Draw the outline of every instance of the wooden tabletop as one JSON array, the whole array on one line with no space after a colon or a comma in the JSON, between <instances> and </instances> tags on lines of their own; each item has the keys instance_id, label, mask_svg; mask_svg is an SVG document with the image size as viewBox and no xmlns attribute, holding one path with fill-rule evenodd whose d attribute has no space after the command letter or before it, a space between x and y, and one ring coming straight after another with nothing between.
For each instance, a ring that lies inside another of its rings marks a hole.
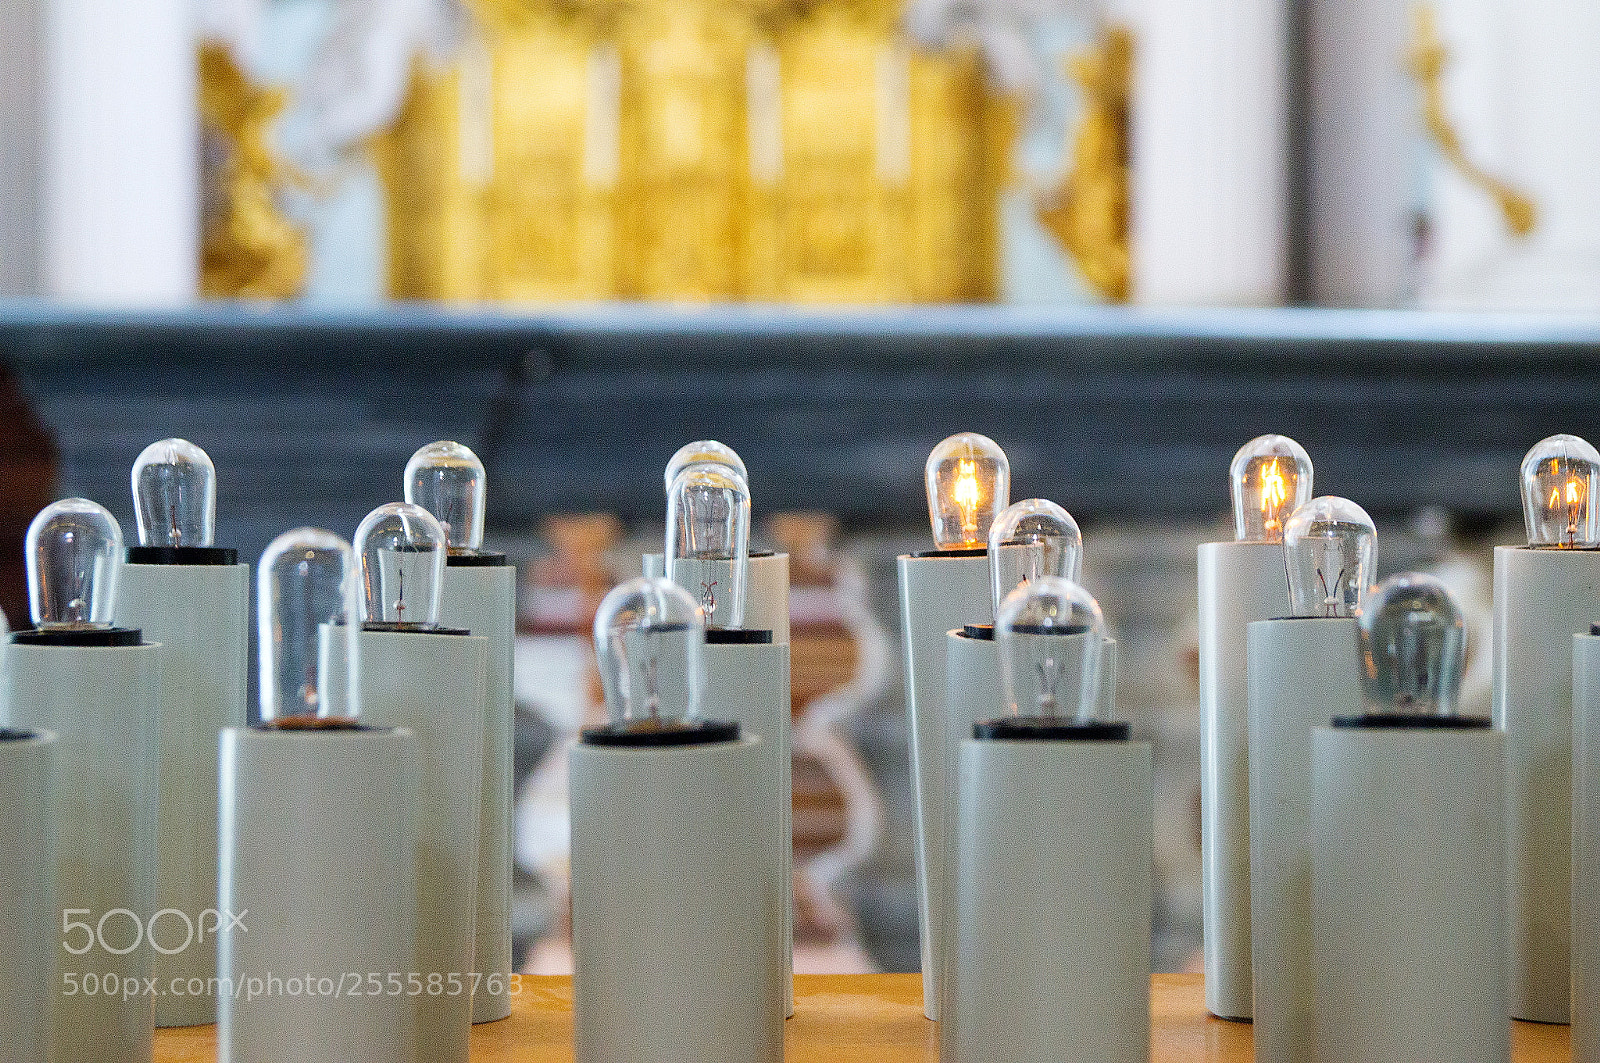
<instances>
[{"instance_id":1,"label":"wooden tabletop","mask_svg":"<svg viewBox=\"0 0 1600 1063\"><path fill-rule=\"evenodd\" d=\"M938 1060L937 1025L923 1018L921 976L914 975L796 975L796 1014L786 1025L786 1063L927 1063ZM1202 978L1198 975L1156 975L1153 979L1152 1063L1249 1063L1253 1053L1250 1025L1213 1019L1205 1013ZM475 1027L472 1040L474 1063L570 1063L571 978L522 976L511 1018ZM1569 1063L1568 1027L1515 1022L1512 1037L1514 1063ZM210 1063L215 1057L214 1026L158 1031L155 1044L155 1063Z\"/></svg>"}]
</instances>

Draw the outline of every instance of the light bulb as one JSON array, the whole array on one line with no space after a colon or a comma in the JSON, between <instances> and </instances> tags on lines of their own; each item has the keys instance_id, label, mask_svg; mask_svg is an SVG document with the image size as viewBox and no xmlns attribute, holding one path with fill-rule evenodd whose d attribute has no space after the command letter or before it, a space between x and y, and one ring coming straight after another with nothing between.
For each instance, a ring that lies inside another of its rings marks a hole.
<instances>
[{"instance_id":1,"label":"light bulb","mask_svg":"<svg viewBox=\"0 0 1600 1063\"><path fill-rule=\"evenodd\" d=\"M119 524L109 511L95 502L81 498L68 498L53 503L37 513L26 534L26 562L33 622L40 630L111 629L124 552L123 537Z\"/></svg>"},{"instance_id":2,"label":"light bulb","mask_svg":"<svg viewBox=\"0 0 1600 1063\"><path fill-rule=\"evenodd\" d=\"M664 486L669 492L674 481L684 468L696 464L713 463L728 466L748 483L748 474L745 465L739 455L730 447L715 440L699 440L686 444L674 453L664 469Z\"/></svg>"},{"instance_id":3,"label":"light bulb","mask_svg":"<svg viewBox=\"0 0 1600 1063\"><path fill-rule=\"evenodd\" d=\"M1400 573L1382 582L1374 591L1358 622L1363 674L1363 692L1370 713L1453 716L1465 662L1466 636L1462 612L1450 591L1439 579L1420 573Z\"/></svg>"},{"instance_id":4,"label":"light bulb","mask_svg":"<svg viewBox=\"0 0 1600 1063\"><path fill-rule=\"evenodd\" d=\"M1062 577L1046 575L1012 590L997 612L995 631L1003 696L1010 713L1025 717L1067 718L1083 724L1098 717L1100 664L1106 633L1101 609L1093 597L1078 584Z\"/></svg>"},{"instance_id":5,"label":"light bulb","mask_svg":"<svg viewBox=\"0 0 1600 1063\"><path fill-rule=\"evenodd\" d=\"M1284 526L1289 515L1312 498L1313 468L1307 451L1288 436L1269 434L1252 439L1237 451L1230 465L1230 486L1237 541L1274 543L1283 541Z\"/></svg>"},{"instance_id":6,"label":"light bulb","mask_svg":"<svg viewBox=\"0 0 1600 1063\"><path fill-rule=\"evenodd\" d=\"M1592 505L1600 470L1600 452L1581 437L1563 434L1546 438L1530 449L1522 460L1520 472L1525 521L1529 546L1561 548L1593 548L1600 544L1600 511Z\"/></svg>"},{"instance_id":7,"label":"light bulb","mask_svg":"<svg viewBox=\"0 0 1600 1063\"><path fill-rule=\"evenodd\" d=\"M213 544L216 486L215 470L212 461L203 449L184 439L168 438L151 444L140 454L131 471L132 489L140 544L149 547L209 547Z\"/></svg>"},{"instance_id":8,"label":"light bulb","mask_svg":"<svg viewBox=\"0 0 1600 1063\"><path fill-rule=\"evenodd\" d=\"M262 554L257 571L258 645L261 718L265 722L295 718L354 718L359 712L359 660L348 626L359 611L357 566L351 546L335 533L315 528L298 528L277 536Z\"/></svg>"},{"instance_id":9,"label":"light bulb","mask_svg":"<svg viewBox=\"0 0 1600 1063\"><path fill-rule=\"evenodd\" d=\"M709 463L686 466L676 477L668 493L665 559L667 577L699 600L708 628L738 628L743 620L747 584L750 493L743 477L730 466Z\"/></svg>"},{"instance_id":10,"label":"light bulb","mask_svg":"<svg viewBox=\"0 0 1600 1063\"><path fill-rule=\"evenodd\" d=\"M1321 496L1297 508L1285 523L1283 542L1292 614L1298 617L1349 617L1358 615L1374 576L1376 537L1374 522L1360 506L1349 500L1335 496Z\"/></svg>"},{"instance_id":11,"label":"light bulb","mask_svg":"<svg viewBox=\"0 0 1600 1063\"><path fill-rule=\"evenodd\" d=\"M358 526L353 545L358 559L362 589L362 617L364 621L422 627L437 626L447 545L445 532L434 516L421 506L405 503L389 503L375 508Z\"/></svg>"},{"instance_id":12,"label":"light bulb","mask_svg":"<svg viewBox=\"0 0 1600 1063\"><path fill-rule=\"evenodd\" d=\"M1082 539L1077 523L1064 508L1048 500L1034 498L1009 505L994 521L988 534L988 551L996 616L1005 597L1020 585L1047 575L1060 576L1077 583L1081 575Z\"/></svg>"},{"instance_id":13,"label":"light bulb","mask_svg":"<svg viewBox=\"0 0 1600 1063\"><path fill-rule=\"evenodd\" d=\"M1003 450L992 440L980 434L967 432L950 436L937 445L929 455L925 468L925 482L932 532L936 547L941 550L983 548L994 517L1009 503L1009 465Z\"/></svg>"},{"instance_id":14,"label":"light bulb","mask_svg":"<svg viewBox=\"0 0 1600 1063\"><path fill-rule=\"evenodd\" d=\"M594 622L594 639L610 725L614 728L664 729L691 723L699 718L705 617L688 592L668 579L638 577L613 588L600 603Z\"/></svg>"},{"instance_id":15,"label":"light bulb","mask_svg":"<svg viewBox=\"0 0 1600 1063\"><path fill-rule=\"evenodd\" d=\"M451 553L481 550L484 530L486 501L486 479L484 466L471 449L455 441L438 441L419 448L408 461L404 476L404 497L406 502L427 509L445 528Z\"/></svg>"}]
</instances>

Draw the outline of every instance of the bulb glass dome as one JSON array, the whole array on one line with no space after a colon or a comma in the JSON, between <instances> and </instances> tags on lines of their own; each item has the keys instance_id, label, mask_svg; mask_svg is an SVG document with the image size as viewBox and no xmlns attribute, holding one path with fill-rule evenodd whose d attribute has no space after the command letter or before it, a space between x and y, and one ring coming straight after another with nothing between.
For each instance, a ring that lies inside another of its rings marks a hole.
<instances>
[{"instance_id":1,"label":"bulb glass dome","mask_svg":"<svg viewBox=\"0 0 1600 1063\"><path fill-rule=\"evenodd\" d=\"M215 467L206 452L195 444L179 438L169 438L151 444L140 454L131 471L132 488L140 545L158 547L208 547L213 544L216 486Z\"/></svg>"},{"instance_id":2,"label":"bulb glass dome","mask_svg":"<svg viewBox=\"0 0 1600 1063\"><path fill-rule=\"evenodd\" d=\"M427 509L445 528L450 551L473 551L481 549L484 531L486 498L486 479L484 466L471 449L455 441L438 441L419 448L408 461L404 476L404 496L406 502Z\"/></svg>"},{"instance_id":3,"label":"bulb glass dome","mask_svg":"<svg viewBox=\"0 0 1600 1063\"><path fill-rule=\"evenodd\" d=\"M1072 719L1080 723L1093 722L1098 715L1100 662L1106 634L1102 613L1096 600L1076 582L1048 574L1014 589L1004 600L997 615L995 631L1002 688L1008 709L1014 715Z\"/></svg>"},{"instance_id":4,"label":"bulb glass dome","mask_svg":"<svg viewBox=\"0 0 1600 1063\"><path fill-rule=\"evenodd\" d=\"M298 528L279 535L262 554L257 573L259 687L263 722L299 717L354 718L360 711L358 641L350 637L350 621L358 615L360 594L356 560L351 546L335 533L315 528Z\"/></svg>"},{"instance_id":5,"label":"bulb glass dome","mask_svg":"<svg viewBox=\"0 0 1600 1063\"><path fill-rule=\"evenodd\" d=\"M106 508L85 498L69 498L50 504L38 513L27 531L25 547L32 619L39 628L48 630L105 629L112 627L124 551L123 538L119 524Z\"/></svg>"},{"instance_id":6,"label":"bulb glass dome","mask_svg":"<svg viewBox=\"0 0 1600 1063\"><path fill-rule=\"evenodd\" d=\"M994 521L989 531L988 550L996 616L1005 597L1018 586L1047 575L1060 576L1077 583L1081 575L1082 539L1077 523L1064 508L1048 500L1034 498L1009 505Z\"/></svg>"},{"instance_id":7,"label":"bulb glass dome","mask_svg":"<svg viewBox=\"0 0 1600 1063\"><path fill-rule=\"evenodd\" d=\"M595 645L610 724L615 727L663 727L698 720L703 669L704 614L687 591L667 579L641 577L625 582L609 592L600 605L594 621Z\"/></svg>"},{"instance_id":8,"label":"bulb glass dome","mask_svg":"<svg viewBox=\"0 0 1600 1063\"><path fill-rule=\"evenodd\" d=\"M1350 500L1334 496L1321 496L1297 508L1285 524L1283 542L1292 614L1298 617L1350 617L1358 615L1375 573L1376 535L1373 521L1361 507Z\"/></svg>"},{"instance_id":9,"label":"bulb glass dome","mask_svg":"<svg viewBox=\"0 0 1600 1063\"><path fill-rule=\"evenodd\" d=\"M1374 591L1358 622L1363 672L1363 691L1369 712L1411 715L1454 715L1465 662L1466 635L1462 612L1453 595L1440 580L1424 574L1403 572L1384 581Z\"/></svg>"},{"instance_id":10,"label":"bulb glass dome","mask_svg":"<svg viewBox=\"0 0 1600 1063\"><path fill-rule=\"evenodd\" d=\"M925 468L925 483L932 532L936 547L941 550L983 548L995 516L1009 504L1009 465L1004 451L992 439L970 431L950 436L937 445L929 455Z\"/></svg>"},{"instance_id":11,"label":"bulb glass dome","mask_svg":"<svg viewBox=\"0 0 1600 1063\"><path fill-rule=\"evenodd\" d=\"M1269 434L1252 439L1237 451L1230 465L1230 487L1234 516L1236 540L1243 542L1282 542L1288 516L1312 499L1313 471L1311 460L1303 447L1288 436Z\"/></svg>"},{"instance_id":12,"label":"bulb glass dome","mask_svg":"<svg viewBox=\"0 0 1600 1063\"><path fill-rule=\"evenodd\" d=\"M701 604L708 628L738 628L743 621L748 575L748 543L751 505L749 489L742 475L729 466L712 463L689 465L677 475L668 493L665 553L666 577L687 590Z\"/></svg>"},{"instance_id":13,"label":"bulb glass dome","mask_svg":"<svg viewBox=\"0 0 1600 1063\"><path fill-rule=\"evenodd\" d=\"M447 546L445 530L427 509L407 503L390 503L375 508L358 527L353 545L359 562L362 591L362 620L429 627L437 626Z\"/></svg>"},{"instance_id":14,"label":"bulb glass dome","mask_svg":"<svg viewBox=\"0 0 1600 1063\"><path fill-rule=\"evenodd\" d=\"M746 467L739 455L730 447L716 440L699 440L686 444L674 453L664 469L664 486L670 492L673 483L681 472L690 465L711 463L724 465L732 469L748 483L748 475Z\"/></svg>"},{"instance_id":15,"label":"bulb glass dome","mask_svg":"<svg viewBox=\"0 0 1600 1063\"><path fill-rule=\"evenodd\" d=\"M1530 546L1573 549L1600 547L1600 511L1594 506L1594 492L1600 485L1600 452L1581 437L1562 434L1546 438L1529 450L1521 462L1521 487L1528 540Z\"/></svg>"}]
</instances>

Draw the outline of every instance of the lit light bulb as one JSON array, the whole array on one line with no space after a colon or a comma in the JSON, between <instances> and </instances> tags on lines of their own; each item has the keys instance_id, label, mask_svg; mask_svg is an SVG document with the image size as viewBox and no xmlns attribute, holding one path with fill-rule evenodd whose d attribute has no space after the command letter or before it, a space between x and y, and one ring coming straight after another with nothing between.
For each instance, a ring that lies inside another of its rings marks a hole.
<instances>
[{"instance_id":1,"label":"lit light bulb","mask_svg":"<svg viewBox=\"0 0 1600 1063\"><path fill-rule=\"evenodd\" d=\"M185 439L169 438L151 444L140 454L131 471L132 488L140 545L150 547L209 547L213 544L216 486L214 465L203 449Z\"/></svg>"},{"instance_id":2,"label":"lit light bulb","mask_svg":"<svg viewBox=\"0 0 1600 1063\"><path fill-rule=\"evenodd\" d=\"M122 531L117 521L103 506L83 498L67 498L45 507L32 521L26 535L26 560L32 619L38 628L47 630L111 629L124 552Z\"/></svg>"},{"instance_id":3,"label":"lit light bulb","mask_svg":"<svg viewBox=\"0 0 1600 1063\"><path fill-rule=\"evenodd\" d=\"M745 480L733 467L707 462L686 467L678 474L668 492L665 562L667 577L699 600L708 628L738 628L743 620L746 595L751 497Z\"/></svg>"},{"instance_id":4,"label":"lit light bulb","mask_svg":"<svg viewBox=\"0 0 1600 1063\"><path fill-rule=\"evenodd\" d=\"M1600 452L1581 437L1563 434L1543 439L1528 451L1521 463L1521 482L1525 521L1530 546L1574 549L1600 547L1600 511L1592 504L1600 472Z\"/></svg>"},{"instance_id":5,"label":"lit light bulb","mask_svg":"<svg viewBox=\"0 0 1600 1063\"><path fill-rule=\"evenodd\" d=\"M746 467L739 455L730 447L716 440L699 440L686 444L674 453L664 469L664 486L669 491L678 475L689 465L711 463L724 465L732 469L748 483L748 475Z\"/></svg>"},{"instance_id":6,"label":"lit light bulb","mask_svg":"<svg viewBox=\"0 0 1600 1063\"><path fill-rule=\"evenodd\" d=\"M1362 686L1369 713L1453 716L1465 663L1466 635L1462 612L1453 595L1439 579L1420 573L1400 573L1384 581L1374 591L1358 622L1363 673Z\"/></svg>"},{"instance_id":7,"label":"lit light bulb","mask_svg":"<svg viewBox=\"0 0 1600 1063\"><path fill-rule=\"evenodd\" d=\"M982 548L994 518L1009 502L1009 465L1003 450L992 440L982 435L968 432L950 436L935 447L928 457L925 468L925 482L932 532L936 547L941 550Z\"/></svg>"},{"instance_id":8,"label":"lit light bulb","mask_svg":"<svg viewBox=\"0 0 1600 1063\"><path fill-rule=\"evenodd\" d=\"M471 449L455 441L438 441L419 448L408 461L404 476L404 497L406 502L425 508L445 527L451 553L481 550L484 531L486 499L486 479L484 466Z\"/></svg>"},{"instance_id":9,"label":"lit light bulb","mask_svg":"<svg viewBox=\"0 0 1600 1063\"><path fill-rule=\"evenodd\" d=\"M358 559L362 589L362 620L416 627L437 627L447 546L444 528L424 507L406 503L390 503L375 508L358 526L353 545Z\"/></svg>"},{"instance_id":10,"label":"lit light bulb","mask_svg":"<svg viewBox=\"0 0 1600 1063\"><path fill-rule=\"evenodd\" d=\"M1230 491L1234 514L1236 540L1242 542L1281 542L1288 516L1312 498L1313 468L1307 451L1288 436L1269 434L1252 439L1237 451L1230 465Z\"/></svg>"},{"instance_id":11,"label":"lit light bulb","mask_svg":"<svg viewBox=\"0 0 1600 1063\"><path fill-rule=\"evenodd\" d=\"M348 625L358 613L359 585L353 548L335 533L315 528L298 528L277 536L262 554L257 571L259 681L262 722L299 718L354 718L359 712L359 663L355 639L349 637Z\"/></svg>"},{"instance_id":12,"label":"lit light bulb","mask_svg":"<svg viewBox=\"0 0 1600 1063\"><path fill-rule=\"evenodd\" d=\"M1077 523L1064 508L1048 500L1034 498L1009 505L993 522L988 535L988 550L996 616L1005 597L1019 586L1046 575L1063 577L1076 583L1081 577L1082 539Z\"/></svg>"},{"instance_id":13,"label":"lit light bulb","mask_svg":"<svg viewBox=\"0 0 1600 1063\"><path fill-rule=\"evenodd\" d=\"M1321 496L1297 508L1285 523L1283 541L1292 612L1296 617L1349 617L1358 615L1375 573L1376 532L1372 520L1362 508L1350 500L1334 496Z\"/></svg>"},{"instance_id":14,"label":"lit light bulb","mask_svg":"<svg viewBox=\"0 0 1600 1063\"><path fill-rule=\"evenodd\" d=\"M615 729L666 729L694 722L699 716L705 617L688 592L668 579L638 577L613 588L601 602L594 621L594 639L610 725Z\"/></svg>"},{"instance_id":15,"label":"lit light bulb","mask_svg":"<svg viewBox=\"0 0 1600 1063\"><path fill-rule=\"evenodd\" d=\"M995 629L1002 689L1009 712L1022 717L1064 718L1087 724L1098 716L1100 663L1106 632L1100 606L1082 586L1063 577L1046 575L1016 588L1006 597L997 614Z\"/></svg>"}]
</instances>

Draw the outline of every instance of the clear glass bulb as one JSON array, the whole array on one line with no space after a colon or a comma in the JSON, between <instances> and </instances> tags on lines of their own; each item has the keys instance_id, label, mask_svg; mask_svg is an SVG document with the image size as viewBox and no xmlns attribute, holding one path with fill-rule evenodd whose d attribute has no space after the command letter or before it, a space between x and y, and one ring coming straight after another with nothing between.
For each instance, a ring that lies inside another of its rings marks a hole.
<instances>
[{"instance_id":1,"label":"clear glass bulb","mask_svg":"<svg viewBox=\"0 0 1600 1063\"><path fill-rule=\"evenodd\" d=\"M732 467L713 463L686 466L677 476L668 492L665 562L667 577L696 597L705 614L706 626L716 628L738 628L743 621L747 581L751 496L743 477Z\"/></svg>"},{"instance_id":2,"label":"clear glass bulb","mask_svg":"<svg viewBox=\"0 0 1600 1063\"><path fill-rule=\"evenodd\" d=\"M1600 511L1592 503L1600 470L1600 452L1581 437L1563 434L1543 439L1528 451L1521 463L1521 484L1525 521L1530 546L1574 549L1600 547Z\"/></svg>"},{"instance_id":3,"label":"clear glass bulb","mask_svg":"<svg viewBox=\"0 0 1600 1063\"><path fill-rule=\"evenodd\" d=\"M27 530L25 547L32 619L39 629L109 629L112 625L124 551L123 537L119 524L107 509L88 499L70 498L52 503L37 514Z\"/></svg>"},{"instance_id":4,"label":"clear glass bulb","mask_svg":"<svg viewBox=\"0 0 1600 1063\"><path fill-rule=\"evenodd\" d=\"M935 447L928 457L925 468L925 483L932 532L936 547L941 550L983 548L994 518L1009 502L1009 465L1004 451L992 439L970 431L950 436Z\"/></svg>"},{"instance_id":5,"label":"clear glass bulb","mask_svg":"<svg viewBox=\"0 0 1600 1063\"><path fill-rule=\"evenodd\" d=\"M278 535L262 554L257 573L258 644L261 717L264 722L298 717L353 718L359 714L359 659L348 626L359 611L359 582L353 550L339 535L321 529L302 527Z\"/></svg>"},{"instance_id":6,"label":"clear glass bulb","mask_svg":"<svg viewBox=\"0 0 1600 1063\"><path fill-rule=\"evenodd\" d=\"M1311 460L1302 446L1288 436L1269 434L1253 438L1237 451L1230 465L1230 488L1237 541L1274 543L1283 541L1284 525L1289 515L1312 498L1313 472Z\"/></svg>"},{"instance_id":7,"label":"clear glass bulb","mask_svg":"<svg viewBox=\"0 0 1600 1063\"><path fill-rule=\"evenodd\" d=\"M1299 617L1349 617L1358 615L1375 573L1376 529L1371 519L1361 507L1350 500L1335 496L1321 496L1297 508L1285 523L1283 541L1292 615Z\"/></svg>"},{"instance_id":8,"label":"clear glass bulb","mask_svg":"<svg viewBox=\"0 0 1600 1063\"><path fill-rule=\"evenodd\" d=\"M1005 597L1018 586L1046 575L1060 576L1076 583L1081 577L1082 538L1078 525L1065 509L1049 500L1034 498L1009 505L993 522L988 535L988 552L996 616Z\"/></svg>"},{"instance_id":9,"label":"clear glass bulb","mask_svg":"<svg viewBox=\"0 0 1600 1063\"><path fill-rule=\"evenodd\" d=\"M1363 692L1370 712L1412 715L1454 715L1465 662L1466 634L1462 612L1452 593L1439 579L1420 573L1400 573L1382 582L1374 591L1358 622L1363 672Z\"/></svg>"},{"instance_id":10,"label":"clear glass bulb","mask_svg":"<svg viewBox=\"0 0 1600 1063\"><path fill-rule=\"evenodd\" d=\"M613 588L600 603L594 622L594 639L609 721L615 727L661 727L695 721L699 715L703 668L704 614L687 591L667 579L638 577Z\"/></svg>"},{"instance_id":11,"label":"clear glass bulb","mask_svg":"<svg viewBox=\"0 0 1600 1063\"><path fill-rule=\"evenodd\" d=\"M445 528L451 552L481 550L484 531L486 500L486 479L484 466L471 449L455 441L438 441L419 448L408 461L404 476L404 497L406 502L426 508Z\"/></svg>"},{"instance_id":12,"label":"clear glass bulb","mask_svg":"<svg viewBox=\"0 0 1600 1063\"><path fill-rule=\"evenodd\" d=\"M362 620L428 627L437 626L447 547L446 535L440 523L425 508L407 503L390 503L375 508L358 526L353 544L360 567L362 590Z\"/></svg>"},{"instance_id":13,"label":"clear glass bulb","mask_svg":"<svg viewBox=\"0 0 1600 1063\"><path fill-rule=\"evenodd\" d=\"M1106 633L1102 613L1096 600L1080 585L1063 577L1046 575L1016 588L1006 597L997 614L995 629L1002 691L1009 711L1014 715L1073 719L1082 724L1098 718L1100 664Z\"/></svg>"},{"instance_id":14,"label":"clear glass bulb","mask_svg":"<svg viewBox=\"0 0 1600 1063\"><path fill-rule=\"evenodd\" d=\"M132 488L140 545L159 547L208 547L213 544L216 490L216 478L213 463L203 449L182 438L169 438L151 444L140 454L131 471Z\"/></svg>"},{"instance_id":15,"label":"clear glass bulb","mask_svg":"<svg viewBox=\"0 0 1600 1063\"><path fill-rule=\"evenodd\" d=\"M677 475L690 465L710 463L725 465L732 469L748 483L748 475L746 467L739 455L730 447L715 440L699 440L686 444L674 453L664 469L664 486L669 492Z\"/></svg>"}]
</instances>

